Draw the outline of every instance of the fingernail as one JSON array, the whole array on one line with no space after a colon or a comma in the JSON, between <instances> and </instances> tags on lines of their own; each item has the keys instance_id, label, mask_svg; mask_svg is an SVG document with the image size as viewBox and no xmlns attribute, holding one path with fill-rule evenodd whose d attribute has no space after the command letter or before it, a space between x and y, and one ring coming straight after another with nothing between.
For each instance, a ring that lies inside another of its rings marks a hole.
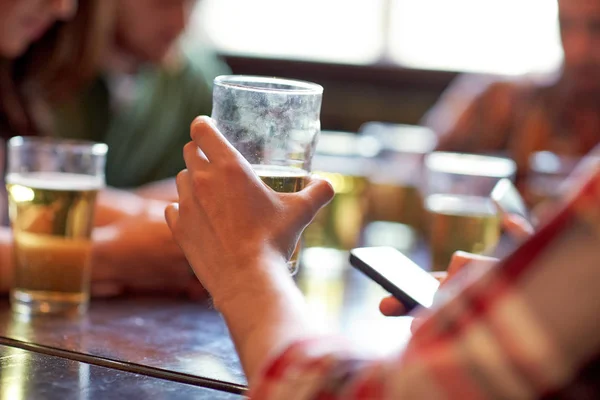
<instances>
[{"instance_id":1,"label":"fingernail","mask_svg":"<svg viewBox=\"0 0 600 400\"><path fill-rule=\"evenodd\" d=\"M201 124L206 124L212 126L212 120L210 117L203 115L199 116L198 116L193 120L192 125L192 127L194 127Z\"/></svg>"}]
</instances>

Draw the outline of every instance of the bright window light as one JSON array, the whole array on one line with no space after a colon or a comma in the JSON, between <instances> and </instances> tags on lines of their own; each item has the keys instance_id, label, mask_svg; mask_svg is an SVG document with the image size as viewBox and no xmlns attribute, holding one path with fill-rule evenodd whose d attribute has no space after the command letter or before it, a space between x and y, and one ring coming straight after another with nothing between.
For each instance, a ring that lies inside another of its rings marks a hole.
<instances>
[{"instance_id":1,"label":"bright window light","mask_svg":"<svg viewBox=\"0 0 600 400\"><path fill-rule=\"evenodd\" d=\"M368 64L376 62L382 52L383 38L381 9L384 0L202 0L193 21L195 25L202 26L210 41L220 50L227 53L341 63L358 64Z\"/></svg>"},{"instance_id":2,"label":"bright window light","mask_svg":"<svg viewBox=\"0 0 600 400\"><path fill-rule=\"evenodd\" d=\"M391 17L390 48L390 56L397 62L408 67L428 69L494 73L513 75L525 73L541 73L554 70L560 65L562 58L558 29L557 2L550 0L395 0Z\"/></svg>"},{"instance_id":3,"label":"bright window light","mask_svg":"<svg viewBox=\"0 0 600 400\"><path fill-rule=\"evenodd\" d=\"M557 2L553 0L201 0L192 21L191 38L202 32L219 51L230 54L353 64L373 64L384 58L398 64L411 68L504 74L541 73L555 70L562 60L558 29Z\"/></svg>"}]
</instances>

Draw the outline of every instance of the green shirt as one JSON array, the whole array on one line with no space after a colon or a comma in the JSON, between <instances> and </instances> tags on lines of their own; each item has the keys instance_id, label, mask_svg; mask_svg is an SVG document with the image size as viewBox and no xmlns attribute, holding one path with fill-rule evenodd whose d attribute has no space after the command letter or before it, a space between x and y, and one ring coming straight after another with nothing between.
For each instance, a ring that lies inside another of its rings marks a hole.
<instances>
[{"instance_id":1,"label":"green shirt","mask_svg":"<svg viewBox=\"0 0 600 400\"><path fill-rule=\"evenodd\" d=\"M173 70L155 66L143 67L131 80L130 98L125 105L115 102L115 94L110 93L108 76L100 77L73 99L56 107L54 131L58 137L89 140L103 142L109 146L106 169L107 185L122 188L136 187L151 182L175 176L184 166L182 147L190 140L189 125L197 115L210 115L212 104L212 82L215 76L229 72L226 66L217 59L215 55L204 50L185 53L185 61L181 67Z\"/></svg>"}]
</instances>

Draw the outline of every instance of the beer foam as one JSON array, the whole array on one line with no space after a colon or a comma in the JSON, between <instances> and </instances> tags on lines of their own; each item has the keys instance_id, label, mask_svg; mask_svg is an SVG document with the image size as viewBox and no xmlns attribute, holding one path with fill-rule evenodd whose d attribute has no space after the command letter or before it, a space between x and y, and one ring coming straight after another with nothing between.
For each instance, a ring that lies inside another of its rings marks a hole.
<instances>
[{"instance_id":1,"label":"beer foam","mask_svg":"<svg viewBox=\"0 0 600 400\"><path fill-rule=\"evenodd\" d=\"M442 214L475 215L496 215L496 210L494 205L489 197L447 194L435 194L427 197L425 201L426 208L430 211Z\"/></svg>"},{"instance_id":2,"label":"beer foam","mask_svg":"<svg viewBox=\"0 0 600 400\"><path fill-rule=\"evenodd\" d=\"M252 165L253 168L256 174L261 177L306 177L309 175L308 171L299 168L282 166L270 165Z\"/></svg>"},{"instance_id":3,"label":"beer foam","mask_svg":"<svg viewBox=\"0 0 600 400\"><path fill-rule=\"evenodd\" d=\"M8 173L6 177L6 184L19 185L37 189L69 191L82 191L99 190L105 187L104 176L95 176L80 174L57 172L32 172L28 173Z\"/></svg>"}]
</instances>

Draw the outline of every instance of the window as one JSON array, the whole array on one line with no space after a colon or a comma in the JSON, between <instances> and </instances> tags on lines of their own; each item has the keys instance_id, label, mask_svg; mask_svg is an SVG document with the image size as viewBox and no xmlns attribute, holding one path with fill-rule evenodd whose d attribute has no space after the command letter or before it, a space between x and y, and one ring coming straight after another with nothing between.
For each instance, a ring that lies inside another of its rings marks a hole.
<instances>
[{"instance_id":1,"label":"window","mask_svg":"<svg viewBox=\"0 0 600 400\"><path fill-rule=\"evenodd\" d=\"M413 68L515 74L530 72L546 72L557 68L562 58L558 32L557 1L541 0L251 0L202 0L193 19L193 27L202 30L220 51L231 54L297 59L338 63L369 64L386 61Z\"/></svg>"},{"instance_id":2,"label":"window","mask_svg":"<svg viewBox=\"0 0 600 400\"><path fill-rule=\"evenodd\" d=\"M545 0L399 0L393 9L390 26L390 54L395 61L410 67L449 70L517 74L531 72L543 72L555 69L561 63L562 53L559 39L557 5L557 1Z\"/></svg>"},{"instance_id":3,"label":"window","mask_svg":"<svg viewBox=\"0 0 600 400\"><path fill-rule=\"evenodd\" d=\"M202 26L212 43L220 50L227 53L277 57L318 61L359 64L375 63L382 52L383 36L380 11L383 0L203 0L194 19L195 24Z\"/></svg>"}]
</instances>

